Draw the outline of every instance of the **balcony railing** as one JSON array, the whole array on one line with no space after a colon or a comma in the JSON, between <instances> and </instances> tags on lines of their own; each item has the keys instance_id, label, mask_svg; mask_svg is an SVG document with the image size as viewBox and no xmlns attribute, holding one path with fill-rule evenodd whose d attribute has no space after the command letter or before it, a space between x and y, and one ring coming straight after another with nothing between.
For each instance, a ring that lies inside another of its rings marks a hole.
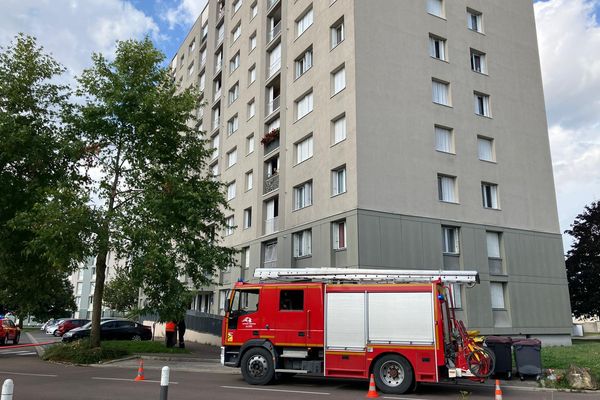
<instances>
[{"instance_id":1,"label":"balcony railing","mask_svg":"<svg viewBox=\"0 0 600 400\"><path fill-rule=\"evenodd\" d=\"M264 222L264 234L266 235L278 232L279 228L278 227L278 217L275 217L270 219L266 219Z\"/></svg>"},{"instance_id":2,"label":"balcony railing","mask_svg":"<svg viewBox=\"0 0 600 400\"><path fill-rule=\"evenodd\" d=\"M217 22L221 20L221 19L224 15L225 14L225 10L224 8L220 8L222 9L218 10L216 20Z\"/></svg>"},{"instance_id":3,"label":"balcony railing","mask_svg":"<svg viewBox=\"0 0 600 400\"><path fill-rule=\"evenodd\" d=\"M266 111L265 116L268 116L280 108L280 96L278 96L266 103Z\"/></svg>"},{"instance_id":4,"label":"balcony railing","mask_svg":"<svg viewBox=\"0 0 600 400\"><path fill-rule=\"evenodd\" d=\"M276 72L280 70L281 66L281 59L280 57L274 60L273 60L269 67L268 75L268 79L269 78L275 75Z\"/></svg>"},{"instance_id":5,"label":"balcony railing","mask_svg":"<svg viewBox=\"0 0 600 400\"><path fill-rule=\"evenodd\" d=\"M220 117L216 118L214 118L213 121L213 126L212 124L213 130L214 130L218 128L220 123Z\"/></svg>"},{"instance_id":6,"label":"balcony railing","mask_svg":"<svg viewBox=\"0 0 600 400\"><path fill-rule=\"evenodd\" d=\"M224 38L224 32L219 32L216 42L216 47L217 47L223 42Z\"/></svg>"},{"instance_id":7,"label":"balcony railing","mask_svg":"<svg viewBox=\"0 0 600 400\"><path fill-rule=\"evenodd\" d=\"M223 62L221 61L223 60L217 60L215 66L215 75L219 73L222 69Z\"/></svg>"},{"instance_id":8,"label":"balcony railing","mask_svg":"<svg viewBox=\"0 0 600 400\"><path fill-rule=\"evenodd\" d=\"M272 8L275 4L279 2L279 0L267 0L267 8L268 10Z\"/></svg>"},{"instance_id":9,"label":"balcony railing","mask_svg":"<svg viewBox=\"0 0 600 400\"><path fill-rule=\"evenodd\" d=\"M275 174L271 176L266 178L265 178L264 182L263 193L264 194L277 190L279 187L279 174Z\"/></svg>"},{"instance_id":10,"label":"balcony railing","mask_svg":"<svg viewBox=\"0 0 600 400\"><path fill-rule=\"evenodd\" d=\"M267 31L267 43L271 42L274 39L278 36L281 31L281 21L279 21L271 30Z\"/></svg>"}]
</instances>

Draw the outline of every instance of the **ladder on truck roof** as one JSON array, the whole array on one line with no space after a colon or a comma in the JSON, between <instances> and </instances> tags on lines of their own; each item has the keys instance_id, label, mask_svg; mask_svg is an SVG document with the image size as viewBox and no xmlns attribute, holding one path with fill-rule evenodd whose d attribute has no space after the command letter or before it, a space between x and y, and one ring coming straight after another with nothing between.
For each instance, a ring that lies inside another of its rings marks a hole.
<instances>
[{"instance_id":1,"label":"ladder on truck roof","mask_svg":"<svg viewBox=\"0 0 600 400\"><path fill-rule=\"evenodd\" d=\"M450 271L428 270L393 270L371 269L325 268L260 268L255 270L254 277L263 280L307 281L334 282L365 282L367 281L376 282L408 283L413 282L431 282L439 280L446 283L453 283L474 285L479 283L479 276L477 271Z\"/></svg>"}]
</instances>

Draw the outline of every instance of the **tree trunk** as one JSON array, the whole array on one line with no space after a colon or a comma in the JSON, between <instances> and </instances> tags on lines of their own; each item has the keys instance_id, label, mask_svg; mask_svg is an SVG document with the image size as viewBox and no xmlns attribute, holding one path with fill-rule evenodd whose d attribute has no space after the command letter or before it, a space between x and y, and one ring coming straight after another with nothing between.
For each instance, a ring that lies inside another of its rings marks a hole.
<instances>
[{"instance_id":1,"label":"tree trunk","mask_svg":"<svg viewBox=\"0 0 600 400\"><path fill-rule=\"evenodd\" d=\"M108 246L102 245L97 256L95 267L96 269L96 277L93 301L92 322L90 337L90 344L92 348L100 347L100 327L102 307L102 301L105 282L106 263L108 255ZM104 242L108 244L108 241ZM108 232L106 232L107 236Z\"/></svg>"}]
</instances>

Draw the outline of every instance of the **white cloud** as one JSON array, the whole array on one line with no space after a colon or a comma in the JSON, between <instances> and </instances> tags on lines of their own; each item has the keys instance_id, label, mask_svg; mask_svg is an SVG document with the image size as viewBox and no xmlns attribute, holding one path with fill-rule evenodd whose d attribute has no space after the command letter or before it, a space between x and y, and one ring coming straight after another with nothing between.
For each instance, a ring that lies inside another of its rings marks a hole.
<instances>
[{"instance_id":1,"label":"white cloud","mask_svg":"<svg viewBox=\"0 0 600 400\"><path fill-rule=\"evenodd\" d=\"M167 9L163 18L167 21L171 29L178 25L188 27L194 23L206 5L207 0L181 0L177 7Z\"/></svg>"},{"instance_id":2,"label":"white cloud","mask_svg":"<svg viewBox=\"0 0 600 400\"><path fill-rule=\"evenodd\" d=\"M83 68L89 66L92 52L100 52L108 56L114 53L115 41L133 38L139 39L149 34L154 38L158 37L159 29L154 20L125 0L2 0L2 12L0 12L0 44L6 46L20 32L35 36L40 44L67 68L71 77L80 74Z\"/></svg>"},{"instance_id":3,"label":"white cloud","mask_svg":"<svg viewBox=\"0 0 600 400\"><path fill-rule=\"evenodd\" d=\"M566 230L587 203L600 199L600 56L600 27L595 17L595 9L600 9L600 0L551 0L534 4L535 11L546 102L550 127L549 131L553 160L561 229ZM566 247L570 246L570 238L565 238Z\"/></svg>"}]
</instances>

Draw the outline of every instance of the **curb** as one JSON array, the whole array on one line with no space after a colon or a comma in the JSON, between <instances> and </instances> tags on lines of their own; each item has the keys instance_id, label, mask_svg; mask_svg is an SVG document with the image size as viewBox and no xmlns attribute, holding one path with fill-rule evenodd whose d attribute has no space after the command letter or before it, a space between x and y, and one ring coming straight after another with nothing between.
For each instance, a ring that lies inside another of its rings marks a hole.
<instances>
[{"instance_id":1,"label":"curb","mask_svg":"<svg viewBox=\"0 0 600 400\"><path fill-rule=\"evenodd\" d=\"M124 361L126 361L140 358L140 357L136 355L133 355L118 359L108 360L103 362L97 363L103 365L107 365Z\"/></svg>"},{"instance_id":2,"label":"curb","mask_svg":"<svg viewBox=\"0 0 600 400\"><path fill-rule=\"evenodd\" d=\"M136 353L133 355L137 358L140 358L148 360L170 361L191 362L212 362L219 363L219 358L204 358L186 357L170 356L152 355L146 354Z\"/></svg>"},{"instance_id":3,"label":"curb","mask_svg":"<svg viewBox=\"0 0 600 400\"><path fill-rule=\"evenodd\" d=\"M502 380L501 385L504 388L509 388L513 390L531 392L552 392L575 393L585 393L596 394L600 391L596 390L587 390L565 389L546 388L540 387L531 387L512 385L503 381ZM485 383L481 384L477 384L461 382L457 384L445 383L432 383L432 385L437 386L450 386L452 387L461 386L473 388L479 388L484 387L493 389L496 385Z\"/></svg>"},{"instance_id":4,"label":"curb","mask_svg":"<svg viewBox=\"0 0 600 400\"><path fill-rule=\"evenodd\" d=\"M38 355L41 359L45 352L45 348L41 346L36 346L34 347ZM32 343L37 345L39 342L28 332L24 332L28 338Z\"/></svg>"}]
</instances>

